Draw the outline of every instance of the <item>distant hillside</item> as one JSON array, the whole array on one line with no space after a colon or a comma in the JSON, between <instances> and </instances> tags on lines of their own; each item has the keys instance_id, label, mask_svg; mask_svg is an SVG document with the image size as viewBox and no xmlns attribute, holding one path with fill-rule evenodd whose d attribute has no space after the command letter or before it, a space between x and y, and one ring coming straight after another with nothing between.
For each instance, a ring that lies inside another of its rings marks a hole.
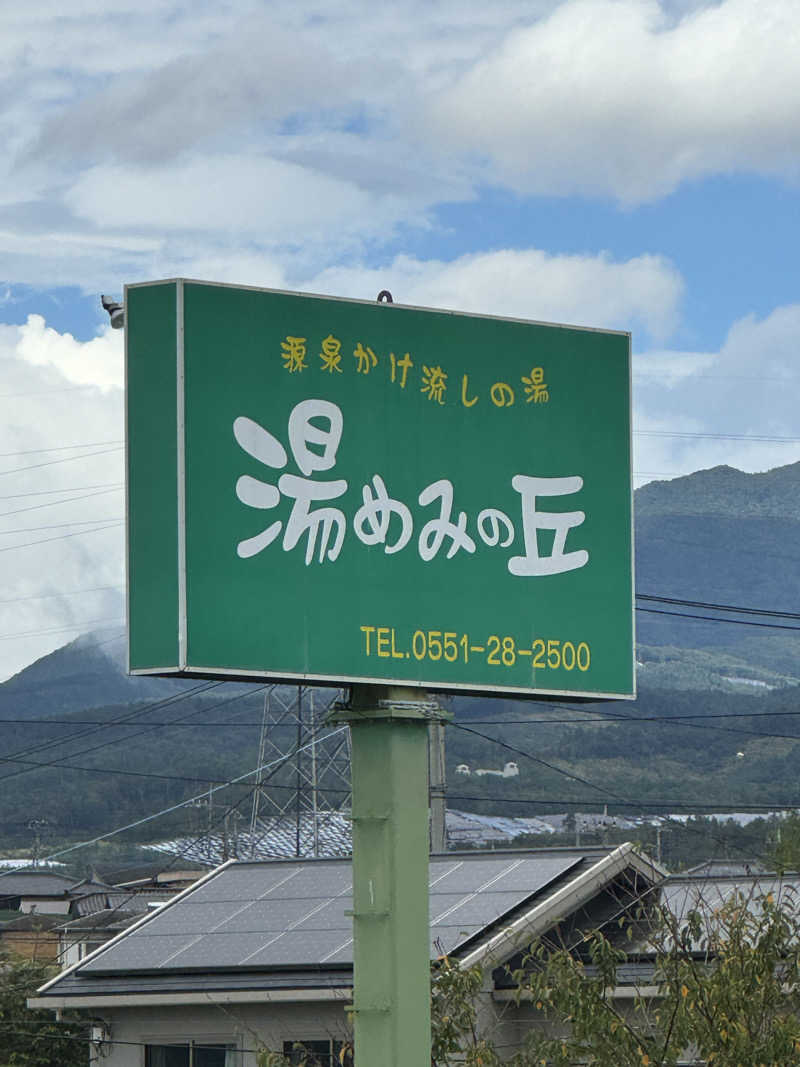
<instances>
[{"instance_id":1,"label":"distant hillside","mask_svg":"<svg viewBox=\"0 0 800 1067\"><path fill-rule=\"evenodd\" d=\"M91 635L86 635L39 659L0 685L0 716L22 718L65 713L96 707L163 698L196 685L196 681L138 677L130 677L125 673L124 642L98 647Z\"/></svg>"},{"instance_id":2,"label":"distant hillside","mask_svg":"<svg viewBox=\"0 0 800 1067\"><path fill-rule=\"evenodd\" d=\"M761 473L746 473L726 465L719 466L667 481L652 481L635 492L636 518L667 515L720 516L737 519L746 518L771 518L800 521L800 461Z\"/></svg>"},{"instance_id":3,"label":"distant hillside","mask_svg":"<svg viewBox=\"0 0 800 1067\"><path fill-rule=\"evenodd\" d=\"M635 493L637 592L704 602L794 612L800 610L800 462L760 474L746 474L724 465L670 481L649 483ZM725 652L741 661L796 678L800 677L800 634L786 629L701 621L643 611L637 612L637 635L639 645ZM768 619L753 620L741 615L741 621L800 626L790 620ZM654 609L693 612L691 608L639 604Z\"/></svg>"}]
</instances>

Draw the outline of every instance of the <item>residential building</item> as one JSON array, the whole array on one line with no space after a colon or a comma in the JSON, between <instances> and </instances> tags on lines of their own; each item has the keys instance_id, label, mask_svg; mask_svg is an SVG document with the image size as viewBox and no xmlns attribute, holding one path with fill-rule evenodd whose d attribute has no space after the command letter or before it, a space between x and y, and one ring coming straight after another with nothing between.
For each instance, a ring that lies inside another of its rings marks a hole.
<instances>
[{"instance_id":1,"label":"residential building","mask_svg":"<svg viewBox=\"0 0 800 1067\"><path fill-rule=\"evenodd\" d=\"M43 986L30 1005L37 1008L80 1009L90 1017L106 1067L254 1067L258 1048L289 1052L298 1041L316 1052L322 1063L337 1055L349 1038L347 1010L353 994L351 863L347 859L228 862ZM512 1050L530 1024L530 1005L510 1003L504 986L505 962L517 957L536 936L563 925L617 927L616 919L661 882L665 873L627 844L616 848L546 849L527 851L450 853L432 857L430 873L430 941L432 961L444 954L483 968L482 1019L491 1018L500 1044Z\"/></svg>"}]
</instances>

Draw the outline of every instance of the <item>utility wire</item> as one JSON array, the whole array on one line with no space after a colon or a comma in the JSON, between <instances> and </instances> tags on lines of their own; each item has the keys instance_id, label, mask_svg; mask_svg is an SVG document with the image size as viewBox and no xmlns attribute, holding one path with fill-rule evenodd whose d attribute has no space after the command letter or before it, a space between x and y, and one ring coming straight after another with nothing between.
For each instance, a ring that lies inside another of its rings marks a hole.
<instances>
[{"instance_id":1,"label":"utility wire","mask_svg":"<svg viewBox=\"0 0 800 1067\"><path fill-rule=\"evenodd\" d=\"M52 500L48 502L16 509L0 513L0 518L8 517L41 509L70 503L101 496L111 492L114 492L124 487L120 486L114 487L82 495L58 500Z\"/></svg>"},{"instance_id":2,"label":"utility wire","mask_svg":"<svg viewBox=\"0 0 800 1067\"><path fill-rule=\"evenodd\" d=\"M460 725L456 723L450 724L458 729L466 730L509 750L522 757L544 766L572 780L577 781L612 797L616 804L620 802L619 795L599 784L583 778L538 758L530 753L509 744L501 740ZM685 829L680 820L672 819L668 816L660 815L663 821L672 823ZM624 805L633 807L635 805L627 798L621 798ZM674 808L685 809L688 805L667 805ZM636 806L640 811L642 807L653 806L652 804L641 804ZM795 810L797 805L787 806L788 810ZM698 810L701 806L693 806L688 810ZM718 838L719 843L725 843L724 839Z\"/></svg>"},{"instance_id":3,"label":"utility wire","mask_svg":"<svg viewBox=\"0 0 800 1067\"><path fill-rule=\"evenodd\" d=\"M125 523L121 522L114 522L108 525L99 526L89 530L83 530L75 532L37 540L0 548L0 552L6 552L14 550L71 538L97 532L103 532L111 529L115 529Z\"/></svg>"},{"instance_id":4,"label":"utility wire","mask_svg":"<svg viewBox=\"0 0 800 1067\"><path fill-rule=\"evenodd\" d=\"M66 754L42 765L54 767L62 765L68 759L81 757L111 746L129 741L159 729L160 726L147 726L131 734L109 740L80 751ZM251 693L247 692L239 694L208 709L201 708L190 711L184 718L190 718L198 714L202 714L204 710L214 710L218 707L235 701ZM0 782L27 773L36 768L26 768L1 776ZM20 762L19 757L0 757L0 762ZM60 742L54 740L41 747L52 747ZM103 728L98 728L93 731L86 731L87 733L94 732ZM217 686L224 683L212 683ZM258 691L266 687L261 686Z\"/></svg>"},{"instance_id":5,"label":"utility wire","mask_svg":"<svg viewBox=\"0 0 800 1067\"><path fill-rule=\"evenodd\" d=\"M51 599L62 599L67 597L99 592L119 590L126 587L122 584L118 584L99 587L91 587L83 589L55 593L26 596L0 600L0 604L10 604L36 600Z\"/></svg>"},{"instance_id":6,"label":"utility wire","mask_svg":"<svg viewBox=\"0 0 800 1067\"><path fill-rule=\"evenodd\" d=\"M467 726L454 722L449 725L455 728L475 735L506 749L513 753L528 759L573 781L599 791L607 796L620 800L627 799L604 786L582 777L548 762L502 740L482 733Z\"/></svg>"},{"instance_id":7,"label":"utility wire","mask_svg":"<svg viewBox=\"0 0 800 1067\"><path fill-rule=\"evenodd\" d=\"M770 609L741 606L712 602L698 601L652 594L636 593L636 599L645 601L710 610L732 612L744 614L800 620L800 613Z\"/></svg>"},{"instance_id":8,"label":"utility wire","mask_svg":"<svg viewBox=\"0 0 800 1067\"><path fill-rule=\"evenodd\" d=\"M638 430L634 429L633 433L638 436L648 436L674 438L746 441L762 443L800 443L800 438L777 436L692 432L657 430Z\"/></svg>"},{"instance_id":9,"label":"utility wire","mask_svg":"<svg viewBox=\"0 0 800 1067\"><path fill-rule=\"evenodd\" d=\"M542 725L565 725L572 726L622 722L643 723L651 722L684 725L686 720L703 719L752 719L794 716L800 718L800 710L792 711L755 713L749 712L704 714L683 713L675 715L629 716L611 714L603 718L578 719L560 718L541 718L535 717L515 719L494 718L482 719L465 719L466 724L474 726L517 725L531 727ZM0 725L87 726L102 726L106 720L101 719L45 718L0 718ZM261 723L255 720L243 720L181 724L176 721L152 722L148 725L163 727L184 725L190 728L203 727L215 728L244 727L258 727ZM582 709L575 708L576 713L589 714Z\"/></svg>"},{"instance_id":10,"label":"utility wire","mask_svg":"<svg viewBox=\"0 0 800 1067\"><path fill-rule=\"evenodd\" d=\"M48 495L52 495L56 493L75 492L81 492L85 490L103 489L110 488L123 488L125 483L102 483L90 486L57 488L35 491L28 491L20 493L0 495L0 500L13 499L18 499L24 497Z\"/></svg>"},{"instance_id":11,"label":"utility wire","mask_svg":"<svg viewBox=\"0 0 800 1067\"><path fill-rule=\"evenodd\" d=\"M34 636L42 636L50 634L68 632L80 630L87 626L91 626L97 629L111 629L124 624L124 620L99 619L86 621L72 626L40 629L0 635L0 640L8 640Z\"/></svg>"},{"instance_id":12,"label":"utility wire","mask_svg":"<svg viewBox=\"0 0 800 1067\"><path fill-rule=\"evenodd\" d=\"M16 455L26 455L57 451L116 445L124 445L124 440L120 439L108 441L91 442L71 445L53 446L44 448L15 451L4 453L0 453L0 458L5 458Z\"/></svg>"},{"instance_id":13,"label":"utility wire","mask_svg":"<svg viewBox=\"0 0 800 1067\"><path fill-rule=\"evenodd\" d=\"M41 763L28 760L24 758L28 753L15 754L14 756L0 756L0 762L25 764L31 769L57 767L67 769L93 770L90 768L82 768L66 765L63 761L84 756L115 744L123 743L156 730L178 724L194 726L203 724L189 724L184 721L198 714L206 713L231 704L241 699L255 695L270 687L269 683L259 686L253 687L215 704L208 708L194 708L185 716L167 724L155 723L147 723L135 733L116 738L98 745L62 756L54 760ZM54 740L39 746L38 750L50 748L69 741L69 737L62 741ZM0 776L0 782L27 772L23 770L6 775ZM217 682L209 684L203 692L210 688L218 687L225 683ZM96 729L85 731L78 736L86 736L100 731ZM101 725L100 730L107 725L120 725L112 722ZM195 691L189 691L189 695L196 695ZM143 772L137 772L137 776L144 776ZM134 725L126 722L122 726ZM115 773L109 769L104 773ZM159 775L157 777L172 777Z\"/></svg>"},{"instance_id":14,"label":"utility wire","mask_svg":"<svg viewBox=\"0 0 800 1067\"><path fill-rule=\"evenodd\" d=\"M293 758L301 748L295 745L295 749L286 756L274 761L274 765L267 775L261 777L240 797L231 804L210 824L206 831L202 831L192 839L185 842L180 850L170 855L159 873L163 873L182 859L186 859L189 853L208 836L212 827L216 828L223 825L230 814L238 810L243 804L248 803L253 794L271 780L286 760ZM294 792L296 787L292 785L283 787L271 783L270 789L287 789ZM314 744L318 735L318 730L312 730L309 743ZM123 910L123 901L111 911L116 912ZM203 792L203 798L208 798L208 792ZM258 773L260 769L256 768L252 773ZM276 688L273 685L263 688Z\"/></svg>"},{"instance_id":15,"label":"utility wire","mask_svg":"<svg viewBox=\"0 0 800 1067\"><path fill-rule=\"evenodd\" d=\"M0 530L0 536L9 536L19 534L25 532L38 532L46 530L59 529L78 526L88 526L94 524L111 523L120 524L125 521L124 515L108 517L73 521L64 523L51 524L32 528L17 528L5 530Z\"/></svg>"},{"instance_id":16,"label":"utility wire","mask_svg":"<svg viewBox=\"0 0 800 1067\"><path fill-rule=\"evenodd\" d=\"M21 749L10 754L11 758L24 757L49 748L93 735L100 729L105 729L111 726L124 724L153 710L158 710L192 696L205 692L222 684L218 682L204 682L182 692L153 702L142 707L138 707L105 723L102 727L79 731L67 737ZM0 762L9 757L0 757ZM85 753L74 753L71 755L81 755Z\"/></svg>"},{"instance_id":17,"label":"utility wire","mask_svg":"<svg viewBox=\"0 0 800 1067\"><path fill-rule=\"evenodd\" d=\"M89 458L100 455L104 455L123 450L124 446L115 447L76 456L67 457L32 465L0 471L0 475L17 473L63 463Z\"/></svg>"},{"instance_id":18,"label":"utility wire","mask_svg":"<svg viewBox=\"0 0 800 1067\"><path fill-rule=\"evenodd\" d=\"M614 801L612 806L641 812L645 809L653 809L652 818L668 818L668 812L709 813L700 817L709 818L713 815L724 815L747 813L761 817L776 812L798 812L800 804L774 803L751 804L746 802L716 805L682 800L638 800ZM513 797L494 794L480 795L471 795L447 792L448 801L463 801L510 805L515 804L542 807L596 808L600 802L595 798L588 797L573 799L554 797Z\"/></svg>"},{"instance_id":19,"label":"utility wire","mask_svg":"<svg viewBox=\"0 0 800 1067\"><path fill-rule=\"evenodd\" d=\"M122 832L136 828L162 816L170 813L188 805L200 801L222 789L243 781L255 774L286 762L290 759L311 747L317 742L313 737L310 741L287 754L253 769L240 776L233 778L202 793L157 812L94 838L74 845L43 858L47 862L52 861L77 849L90 846ZM347 730L348 726L342 726L330 732L327 736L332 737L342 733Z\"/></svg>"},{"instance_id":20,"label":"utility wire","mask_svg":"<svg viewBox=\"0 0 800 1067\"><path fill-rule=\"evenodd\" d=\"M741 625L753 627L796 631L800 630L800 626L794 626L786 624L758 622L744 619L738 619L701 615L684 612L661 609L641 607L637 605L636 610L640 612L678 617L719 623Z\"/></svg>"},{"instance_id":21,"label":"utility wire","mask_svg":"<svg viewBox=\"0 0 800 1067\"><path fill-rule=\"evenodd\" d=\"M782 717L800 717L800 709L794 711L715 713L682 713L674 715L659 715L647 716L603 714L602 712L593 713L601 717L582 719L555 718L491 719L470 719L466 721L471 725L522 725L526 726L549 725L565 725L572 726L622 722L641 723L655 722L674 723L682 726L686 720L705 719L717 720L746 718L751 719ZM31 722L70 725L70 720L32 720L28 719L14 720L0 719L0 726L5 722L20 724ZM569 709L581 714L590 714L582 708Z\"/></svg>"}]
</instances>

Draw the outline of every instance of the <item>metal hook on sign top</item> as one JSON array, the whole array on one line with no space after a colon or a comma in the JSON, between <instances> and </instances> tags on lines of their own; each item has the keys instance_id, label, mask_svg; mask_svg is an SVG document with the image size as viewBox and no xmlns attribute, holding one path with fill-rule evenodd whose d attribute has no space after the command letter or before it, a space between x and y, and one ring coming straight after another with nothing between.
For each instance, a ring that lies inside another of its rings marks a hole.
<instances>
[{"instance_id":1,"label":"metal hook on sign top","mask_svg":"<svg viewBox=\"0 0 800 1067\"><path fill-rule=\"evenodd\" d=\"M393 304L393 298L391 292L385 289L380 291L377 297L377 303L384 303Z\"/></svg>"}]
</instances>

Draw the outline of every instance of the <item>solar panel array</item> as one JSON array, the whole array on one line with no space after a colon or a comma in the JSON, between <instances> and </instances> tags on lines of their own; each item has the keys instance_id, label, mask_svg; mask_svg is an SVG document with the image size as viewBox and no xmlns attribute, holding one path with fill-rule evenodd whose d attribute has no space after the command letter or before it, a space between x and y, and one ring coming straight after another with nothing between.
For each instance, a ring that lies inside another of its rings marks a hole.
<instances>
[{"instance_id":1,"label":"solar panel array","mask_svg":"<svg viewBox=\"0 0 800 1067\"><path fill-rule=\"evenodd\" d=\"M223 869L91 959L79 969L83 973L240 968L250 969L352 964L352 867L348 860L335 861L236 863ZM436 857L430 863L430 931L432 955L451 951L490 924L497 921L583 860L582 853L556 854L514 857L509 855Z\"/></svg>"}]
</instances>

